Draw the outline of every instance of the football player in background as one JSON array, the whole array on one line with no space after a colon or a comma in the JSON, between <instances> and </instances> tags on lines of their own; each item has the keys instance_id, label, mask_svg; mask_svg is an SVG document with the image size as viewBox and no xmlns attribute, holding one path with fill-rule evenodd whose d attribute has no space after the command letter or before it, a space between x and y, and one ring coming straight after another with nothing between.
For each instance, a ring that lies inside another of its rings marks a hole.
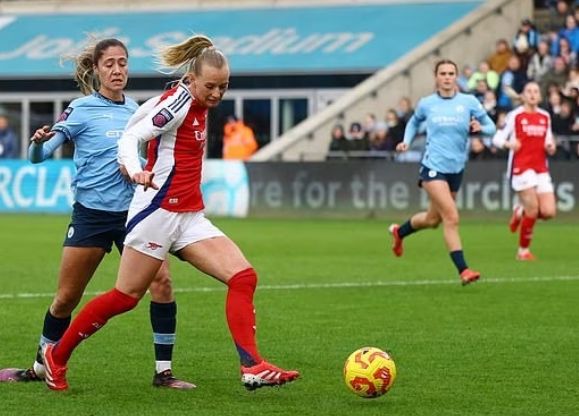
<instances>
[{"instance_id":1,"label":"football player in background","mask_svg":"<svg viewBox=\"0 0 579 416\"><path fill-rule=\"evenodd\" d=\"M553 155L556 151L556 145L551 129L551 119L549 113L538 106L541 101L540 86L535 82L528 82L522 92L521 97L523 104L513 110L507 115L505 127L497 132L493 139L495 146L509 149L508 170L510 176L512 189L516 192L520 204L515 204L509 225L510 230L514 233L519 229L519 246L516 256L516 260L527 261L535 260L535 256L531 253L530 248L535 224L538 218L547 220L556 216L556 201L553 185L548 166L548 155Z\"/></svg>"},{"instance_id":2,"label":"football player in background","mask_svg":"<svg viewBox=\"0 0 579 416\"><path fill-rule=\"evenodd\" d=\"M396 146L398 153L407 151L421 124L426 123L426 146L419 173L419 185L427 192L430 202L427 211L415 214L402 225L392 224L389 229L393 239L392 252L398 257L403 254L403 239L416 232L426 228L435 228L442 222L444 239L452 261L457 270L463 286L480 279L480 272L468 268L464 256L459 231L459 214L455 199L462 182L463 174L468 157L470 133L478 133L489 136L494 134L496 127L478 100L472 95L460 93L457 85L458 67L453 61L445 59L438 62L435 67L436 92L420 100L414 113L406 127L403 141Z\"/></svg>"}]
</instances>

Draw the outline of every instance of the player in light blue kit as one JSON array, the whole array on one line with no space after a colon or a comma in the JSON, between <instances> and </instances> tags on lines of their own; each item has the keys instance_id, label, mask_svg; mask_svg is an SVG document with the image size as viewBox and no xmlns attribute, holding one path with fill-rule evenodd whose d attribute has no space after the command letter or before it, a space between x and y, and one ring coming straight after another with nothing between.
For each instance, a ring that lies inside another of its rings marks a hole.
<instances>
[{"instance_id":1,"label":"player in light blue kit","mask_svg":"<svg viewBox=\"0 0 579 416\"><path fill-rule=\"evenodd\" d=\"M459 215L455 200L456 194L460 187L469 149L469 132L491 136L496 131L496 127L479 102L474 96L460 93L456 83L458 71L457 65L449 60L441 60L435 66L436 93L421 99L414 114L409 121L406 128L403 142L399 143L396 150L400 152L406 151L414 138L421 123L426 122L426 146L419 173L419 185L429 194L430 202L428 210L414 215L402 225L392 224L389 229L393 239L392 249L397 258L403 254L403 239L414 232L427 228L436 228L442 221L444 238L452 260L458 271L463 286L480 279L480 272L469 269L464 258L459 232Z\"/></svg>"},{"instance_id":2,"label":"player in light blue kit","mask_svg":"<svg viewBox=\"0 0 579 416\"><path fill-rule=\"evenodd\" d=\"M113 242L121 252L126 232L125 225L129 206L135 187L123 175L117 161L117 143L125 129L128 121L138 107L137 103L125 96L123 92L128 80L128 51L124 44L116 39L105 39L88 48L76 58L75 78L85 97L74 100L51 129L46 125L34 133L29 151L29 157L32 163L39 163L49 158L65 141L70 140L75 144L74 161L77 172L72 184L75 200L71 221L65 237L58 282L58 288L52 303L46 314L39 349L46 343L57 343L70 324L71 314L80 301L87 285L106 253L111 251ZM150 314L154 337L156 364L153 386L190 390L195 385L175 378L172 373L171 365L176 323L176 309L167 262L164 262L150 290L152 298L150 309ZM8 368L0 370L0 382L42 381L45 371L41 356L38 352L33 367L26 369Z\"/></svg>"}]
</instances>

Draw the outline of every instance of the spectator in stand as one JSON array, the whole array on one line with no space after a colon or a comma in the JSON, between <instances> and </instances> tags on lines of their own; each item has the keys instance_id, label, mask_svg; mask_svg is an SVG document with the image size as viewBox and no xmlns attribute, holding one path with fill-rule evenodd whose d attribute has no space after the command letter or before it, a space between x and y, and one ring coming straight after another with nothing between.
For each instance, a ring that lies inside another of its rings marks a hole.
<instances>
[{"instance_id":1,"label":"spectator in stand","mask_svg":"<svg viewBox=\"0 0 579 416\"><path fill-rule=\"evenodd\" d=\"M553 57L549 53L549 45L547 41L541 40L538 45L537 50L532 56L527 67L527 77L535 81L540 82L543 76L550 70L553 65Z\"/></svg>"},{"instance_id":2,"label":"spectator in stand","mask_svg":"<svg viewBox=\"0 0 579 416\"><path fill-rule=\"evenodd\" d=\"M18 138L16 134L9 124L9 121L6 114L3 109L0 109L0 159L5 159L18 158Z\"/></svg>"},{"instance_id":3,"label":"spectator in stand","mask_svg":"<svg viewBox=\"0 0 579 416\"><path fill-rule=\"evenodd\" d=\"M557 151L554 158L561 159L568 159L570 154L570 139L576 134L578 134L579 129L579 125L575 123L576 118L573 110L574 104L565 98L561 103L560 112L552 116L552 129L557 145Z\"/></svg>"},{"instance_id":4,"label":"spectator in stand","mask_svg":"<svg viewBox=\"0 0 579 416\"><path fill-rule=\"evenodd\" d=\"M536 50L540 39L539 33L537 29L533 23L528 17L521 22L521 25L515 37L514 43L516 52L521 53L525 53L529 49Z\"/></svg>"},{"instance_id":5,"label":"spectator in stand","mask_svg":"<svg viewBox=\"0 0 579 416\"><path fill-rule=\"evenodd\" d=\"M570 50L575 52L579 51L579 29L574 15L570 14L565 17L565 27L559 31L558 35L559 39L565 38L569 41Z\"/></svg>"},{"instance_id":6,"label":"spectator in stand","mask_svg":"<svg viewBox=\"0 0 579 416\"><path fill-rule=\"evenodd\" d=\"M347 139L345 133L345 128L340 124L338 124L333 127L331 134L331 139L329 149L330 152L346 152L349 148Z\"/></svg>"},{"instance_id":7,"label":"spectator in stand","mask_svg":"<svg viewBox=\"0 0 579 416\"><path fill-rule=\"evenodd\" d=\"M560 88L561 88L566 84L568 75L566 66L564 60L560 57L556 57L554 60L553 66L542 78L540 82L542 96L543 95L547 94L547 90L550 85L555 84Z\"/></svg>"},{"instance_id":8,"label":"spectator in stand","mask_svg":"<svg viewBox=\"0 0 579 416\"><path fill-rule=\"evenodd\" d=\"M469 80L468 85L469 90L472 91L477 88L477 84L479 80L485 80L489 88L494 89L498 88L499 82L499 76L497 72L491 69L487 61L483 61L479 63L478 71L473 74Z\"/></svg>"},{"instance_id":9,"label":"spectator in stand","mask_svg":"<svg viewBox=\"0 0 579 416\"><path fill-rule=\"evenodd\" d=\"M572 68L576 66L577 60L577 56L576 52L572 50L568 39L564 37L560 37L558 41L558 53L556 56L562 58L567 68Z\"/></svg>"},{"instance_id":10,"label":"spectator in stand","mask_svg":"<svg viewBox=\"0 0 579 416\"><path fill-rule=\"evenodd\" d=\"M384 151L388 150L388 128L386 122L382 121L378 121L376 124L376 127L370 141L370 151Z\"/></svg>"},{"instance_id":11,"label":"spectator in stand","mask_svg":"<svg viewBox=\"0 0 579 416\"><path fill-rule=\"evenodd\" d=\"M498 95L498 107L503 110L508 110L512 109L514 105L518 104L519 100L519 95L522 91L527 81L526 72L522 70L519 59L515 54L509 60L508 65L508 69L503 72L501 76L501 80Z\"/></svg>"},{"instance_id":12,"label":"spectator in stand","mask_svg":"<svg viewBox=\"0 0 579 416\"><path fill-rule=\"evenodd\" d=\"M386 124L388 129L387 134L387 150L391 150L394 151L398 143L400 143L403 139L405 126L401 122L396 111L392 108L387 111L385 118Z\"/></svg>"},{"instance_id":13,"label":"spectator in stand","mask_svg":"<svg viewBox=\"0 0 579 416\"><path fill-rule=\"evenodd\" d=\"M468 83L474 72L472 67L469 65L465 65L462 70L458 78L457 79L457 84L461 92L466 93L470 92L471 90L468 85Z\"/></svg>"},{"instance_id":14,"label":"spectator in stand","mask_svg":"<svg viewBox=\"0 0 579 416\"><path fill-rule=\"evenodd\" d=\"M555 10L552 11L549 21L549 29L552 30L558 31L565 26L566 17L570 12L570 8L568 3L564 0L557 0L555 6Z\"/></svg>"},{"instance_id":15,"label":"spectator in stand","mask_svg":"<svg viewBox=\"0 0 579 416\"><path fill-rule=\"evenodd\" d=\"M475 91L474 89L473 94L478 101L482 103L484 99L484 97L487 91L490 91L489 87L487 83L484 79L479 79L476 84Z\"/></svg>"},{"instance_id":16,"label":"spectator in stand","mask_svg":"<svg viewBox=\"0 0 579 416\"><path fill-rule=\"evenodd\" d=\"M501 39L496 42L495 52L488 57L487 61L491 69L497 73L500 74L507 69L509 60L513 53L506 39Z\"/></svg>"},{"instance_id":17,"label":"spectator in stand","mask_svg":"<svg viewBox=\"0 0 579 416\"><path fill-rule=\"evenodd\" d=\"M348 150L352 151L363 152L370 150L369 140L363 129L361 124L358 122L352 122L349 129L348 142Z\"/></svg>"},{"instance_id":18,"label":"spectator in stand","mask_svg":"<svg viewBox=\"0 0 579 416\"><path fill-rule=\"evenodd\" d=\"M546 105L546 108L550 115L553 121L555 119L555 115L559 114L561 110L562 99L562 95L559 89L555 88L550 90Z\"/></svg>"},{"instance_id":19,"label":"spectator in stand","mask_svg":"<svg viewBox=\"0 0 579 416\"><path fill-rule=\"evenodd\" d=\"M409 97L404 97L399 100L397 110L397 114L405 127L408 121L414 113L414 110L412 106L412 103Z\"/></svg>"},{"instance_id":20,"label":"spectator in stand","mask_svg":"<svg viewBox=\"0 0 579 416\"><path fill-rule=\"evenodd\" d=\"M572 68L569 72L568 76L567 81L563 89L563 94L568 97L573 95L573 90L579 88L579 70L576 68Z\"/></svg>"},{"instance_id":21,"label":"spectator in stand","mask_svg":"<svg viewBox=\"0 0 579 416\"><path fill-rule=\"evenodd\" d=\"M537 48L539 40L539 35L531 20L527 18L523 20L514 38L513 43L514 51L521 60L521 66L526 69L530 58Z\"/></svg>"},{"instance_id":22,"label":"spectator in stand","mask_svg":"<svg viewBox=\"0 0 579 416\"><path fill-rule=\"evenodd\" d=\"M371 113L367 113L362 123L362 128L369 143L370 137L371 135L374 130L376 122L376 118L375 114Z\"/></svg>"},{"instance_id":23,"label":"spectator in stand","mask_svg":"<svg viewBox=\"0 0 579 416\"><path fill-rule=\"evenodd\" d=\"M482 102L483 107L493 122L496 122L498 113L497 110L497 103L496 94L493 90L489 90L485 92Z\"/></svg>"},{"instance_id":24,"label":"spectator in stand","mask_svg":"<svg viewBox=\"0 0 579 416\"><path fill-rule=\"evenodd\" d=\"M579 98L579 89L576 87L570 87L565 90L565 97L570 100L574 105L576 109L577 98Z\"/></svg>"},{"instance_id":25,"label":"spectator in stand","mask_svg":"<svg viewBox=\"0 0 579 416\"><path fill-rule=\"evenodd\" d=\"M234 116L229 116L227 122L224 127L223 144L223 159L228 160L247 160L254 154L258 147L253 130L249 127L241 120Z\"/></svg>"}]
</instances>

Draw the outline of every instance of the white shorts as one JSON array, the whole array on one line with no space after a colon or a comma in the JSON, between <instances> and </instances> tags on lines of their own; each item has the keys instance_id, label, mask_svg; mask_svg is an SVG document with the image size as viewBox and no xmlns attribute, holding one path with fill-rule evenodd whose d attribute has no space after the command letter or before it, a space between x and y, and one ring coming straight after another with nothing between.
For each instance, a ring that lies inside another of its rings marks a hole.
<instances>
[{"instance_id":1,"label":"white shorts","mask_svg":"<svg viewBox=\"0 0 579 416\"><path fill-rule=\"evenodd\" d=\"M537 173L533 170L529 169L518 175L513 175L511 179L512 188L517 192L536 187L537 193L550 193L555 192L550 174L547 172L541 173Z\"/></svg>"},{"instance_id":2,"label":"white shorts","mask_svg":"<svg viewBox=\"0 0 579 416\"><path fill-rule=\"evenodd\" d=\"M158 208L147 215L147 211L129 211L127 226L128 230L124 244L138 251L157 259L164 260L168 252L174 253L193 243L216 237L224 236L223 232L216 227L205 217L203 212L173 212Z\"/></svg>"}]
</instances>

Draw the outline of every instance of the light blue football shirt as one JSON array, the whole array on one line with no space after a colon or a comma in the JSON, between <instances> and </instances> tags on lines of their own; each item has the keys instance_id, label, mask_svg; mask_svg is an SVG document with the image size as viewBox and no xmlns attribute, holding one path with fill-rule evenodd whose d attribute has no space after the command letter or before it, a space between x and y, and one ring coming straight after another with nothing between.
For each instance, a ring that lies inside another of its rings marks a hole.
<instances>
[{"instance_id":1,"label":"light blue football shirt","mask_svg":"<svg viewBox=\"0 0 579 416\"><path fill-rule=\"evenodd\" d=\"M469 154L469 141L470 121L473 117L481 123L481 130L480 134L489 136L494 134L496 127L478 100L472 95L458 93L450 98L445 98L436 93L420 99L414 114L410 119L405 129L404 142L409 145L414 138L421 123L426 122L426 143L425 150L421 163L428 168L443 173L460 173L464 168Z\"/></svg>"},{"instance_id":2,"label":"light blue football shirt","mask_svg":"<svg viewBox=\"0 0 579 416\"><path fill-rule=\"evenodd\" d=\"M29 151L29 158L35 164L50 157L55 150L67 140L73 141L75 148L73 158L77 170L72 186L76 201L89 208L116 212L128 210L129 204L134 192L134 186L121 175L117 158L117 143L121 136L129 119L139 106L135 101L126 97L124 102L115 102L95 92L91 95L75 99L63 113L52 129L57 134L42 145L31 144Z\"/></svg>"}]
</instances>

